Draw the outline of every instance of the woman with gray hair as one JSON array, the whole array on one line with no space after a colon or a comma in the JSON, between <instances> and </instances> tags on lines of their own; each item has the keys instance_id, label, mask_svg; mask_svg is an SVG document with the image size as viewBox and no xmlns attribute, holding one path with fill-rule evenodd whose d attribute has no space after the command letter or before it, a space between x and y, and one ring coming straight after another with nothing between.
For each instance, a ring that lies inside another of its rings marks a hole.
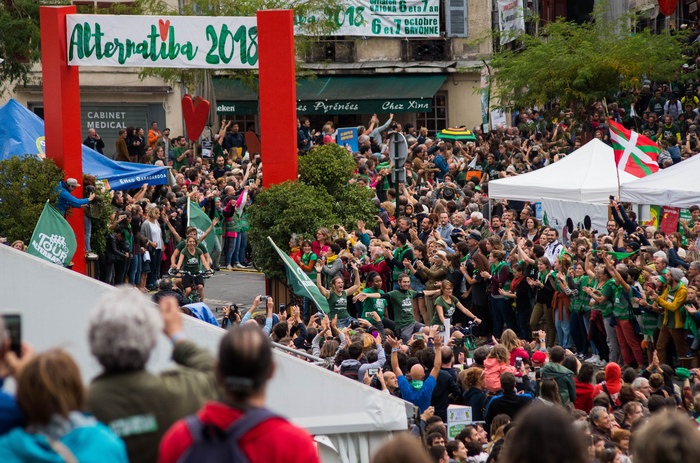
<instances>
[{"instance_id":1,"label":"woman with gray hair","mask_svg":"<svg viewBox=\"0 0 700 463\"><path fill-rule=\"evenodd\" d=\"M152 462L157 460L159 442L165 432L175 421L196 411L208 400L215 400L218 396L213 370L214 358L209 352L185 339L181 312L175 298L167 297L160 300L160 311L143 295L133 288L123 287L105 295L90 314L88 334L91 352L105 370L94 379L88 390L87 410L107 425L125 441L130 462ZM178 367L156 375L146 370L146 364L156 344L161 329L174 345L172 358Z\"/></svg>"}]
</instances>

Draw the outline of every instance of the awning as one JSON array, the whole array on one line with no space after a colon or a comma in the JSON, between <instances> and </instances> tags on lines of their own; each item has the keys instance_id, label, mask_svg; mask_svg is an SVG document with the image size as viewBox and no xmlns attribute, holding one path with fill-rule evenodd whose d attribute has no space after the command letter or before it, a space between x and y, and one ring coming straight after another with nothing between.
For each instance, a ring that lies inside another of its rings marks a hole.
<instances>
[{"instance_id":1,"label":"awning","mask_svg":"<svg viewBox=\"0 0 700 463\"><path fill-rule=\"evenodd\" d=\"M313 79L299 79L297 89L297 112L301 114L356 114L426 112L432 110L432 98L445 81L446 75L401 75L399 76L326 76ZM225 78L215 78L214 85L217 101L217 114L257 114L257 94L238 80Z\"/></svg>"}]
</instances>

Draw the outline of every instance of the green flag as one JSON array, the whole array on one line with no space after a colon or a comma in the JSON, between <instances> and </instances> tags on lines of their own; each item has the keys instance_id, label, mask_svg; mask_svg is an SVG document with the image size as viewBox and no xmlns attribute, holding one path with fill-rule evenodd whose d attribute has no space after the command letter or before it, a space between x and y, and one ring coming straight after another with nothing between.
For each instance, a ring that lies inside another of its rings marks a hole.
<instances>
[{"instance_id":1,"label":"green flag","mask_svg":"<svg viewBox=\"0 0 700 463\"><path fill-rule=\"evenodd\" d=\"M27 250L28 253L53 263L60 264L65 267L69 265L72 258L77 249L77 244L75 235L71 227L62 215L52 206L47 202L39 218Z\"/></svg>"},{"instance_id":2,"label":"green flag","mask_svg":"<svg viewBox=\"0 0 700 463\"><path fill-rule=\"evenodd\" d=\"M605 251L601 249L597 249L590 251L593 252L604 252L604 253L612 256L616 260L620 260L631 257L638 253L640 251L634 251L630 253L622 252L609 251Z\"/></svg>"},{"instance_id":3,"label":"green flag","mask_svg":"<svg viewBox=\"0 0 700 463\"><path fill-rule=\"evenodd\" d=\"M211 225L212 221L204 211L195 203L188 201L188 226L194 226L197 230L197 238L200 239L203 234ZM216 237L216 233L212 230L203 241L208 253L211 253L214 249Z\"/></svg>"},{"instance_id":4,"label":"green flag","mask_svg":"<svg viewBox=\"0 0 700 463\"><path fill-rule=\"evenodd\" d=\"M317 286L308 276L296 263L293 259L276 246L272 239L268 237L269 241L284 263L286 268L286 275L287 281L292 287L294 294L305 297L313 301L317 307L327 314L329 313L328 301L321 293Z\"/></svg>"}]
</instances>

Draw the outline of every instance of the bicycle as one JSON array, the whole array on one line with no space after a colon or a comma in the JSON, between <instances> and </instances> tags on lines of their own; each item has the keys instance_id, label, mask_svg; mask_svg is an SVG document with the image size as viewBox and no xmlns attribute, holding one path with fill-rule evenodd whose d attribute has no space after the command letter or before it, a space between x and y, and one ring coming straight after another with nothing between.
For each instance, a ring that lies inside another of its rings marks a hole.
<instances>
[{"instance_id":1,"label":"bicycle","mask_svg":"<svg viewBox=\"0 0 700 463\"><path fill-rule=\"evenodd\" d=\"M199 271L195 273L192 273L188 271L171 268L168 272L169 275L181 278L182 284L185 291L185 295L190 301L192 303L204 302L201 297L198 285L199 287L198 278L202 277L202 290L204 286L204 280L209 278L215 273L212 269L204 271ZM189 277L190 284L186 285L184 277Z\"/></svg>"},{"instance_id":2,"label":"bicycle","mask_svg":"<svg viewBox=\"0 0 700 463\"><path fill-rule=\"evenodd\" d=\"M465 327L457 326L453 326L453 330L458 331L463 334L464 346L465 350L469 353L469 356L471 356L473 352L477 347L476 342L477 338L473 333L473 328L478 324L472 320L470 320Z\"/></svg>"}]
</instances>

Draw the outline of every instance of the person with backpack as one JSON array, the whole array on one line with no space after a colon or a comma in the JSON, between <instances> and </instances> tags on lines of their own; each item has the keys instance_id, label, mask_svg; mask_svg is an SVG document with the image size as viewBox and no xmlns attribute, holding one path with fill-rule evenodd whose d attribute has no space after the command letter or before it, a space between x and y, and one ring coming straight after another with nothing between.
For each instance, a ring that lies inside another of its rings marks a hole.
<instances>
[{"instance_id":1,"label":"person with backpack","mask_svg":"<svg viewBox=\"0 0 700 463\"><path fill-rule=\"evenodd\" d=\"M216 377L224 396L220 402L209 402L196 414L174 423L161 442L158 462L163 463L188 462L212 462L229 461L239 463L320 463L312 435L265 408L266 385L276 370L270 341L256 325L244 324L233 328L223 336L219 349Z\"/></svg>"}]
</instances>

